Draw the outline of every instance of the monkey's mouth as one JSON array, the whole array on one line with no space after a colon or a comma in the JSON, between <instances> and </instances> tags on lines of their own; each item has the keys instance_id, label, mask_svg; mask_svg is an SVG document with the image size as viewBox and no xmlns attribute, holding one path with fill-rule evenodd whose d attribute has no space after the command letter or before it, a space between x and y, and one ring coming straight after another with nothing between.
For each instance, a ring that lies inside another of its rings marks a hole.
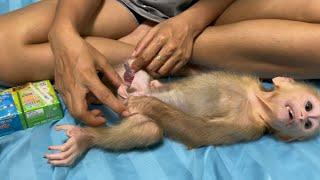
<instances>
[{"instance_id":1,"label":"monkey's mouth","mask_svg":"<svg viewBox=\"0 0 320 180\"><path fill-rule=\"evenodd\" d=\"M291 107L287 105L286 107L288 111L289 119L292 120L293 120L294 116L294 113Z\"/></svg>"}]
</instances>

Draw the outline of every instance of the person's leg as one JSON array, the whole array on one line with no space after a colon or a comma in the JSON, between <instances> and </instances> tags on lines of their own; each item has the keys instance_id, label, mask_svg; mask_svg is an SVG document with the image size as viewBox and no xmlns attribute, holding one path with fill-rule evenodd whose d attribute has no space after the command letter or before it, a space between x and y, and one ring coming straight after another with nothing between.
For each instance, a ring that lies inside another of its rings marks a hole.
<instances>
[{"instance_id":1,"label":"person's leg","mask_svg":"<svg viewBox=\"0 0 320 180\"><path fill-rule=\"evenodd\" d=\"M316 23L320 23L320 2L317 0L307 0L309 1L301 0L257 0L237 0L229 6L218 19L215 24L217 25L228 24L246 20L267 19L275 19L292 20L305 22Z\"/></svg>"},{"instance_id":2,"label":"person's leg","mask_svg":"<svg viewBox=\"0 0 320 180\"><path fill-rule=\"evenodd\" d=\"M193 53L193 58L192 62L214 68L228 68L232 70L250 72L254 72L265 77L270 77L277 73L284 74L291 74L305 78L318 77L316 70L317 62L313 62L318 52L309 53L311 49L304 47L305 43L317 45L316 39L313 37L317 35L318 25L297 22L276 20L258 20L254 21L241 22L224 26L210 27L205 30L196 41ZM13 72L8 70L0 74L0 81L3 73L6 79L16 83L26 81L52 78L53 66L53 58L48 44L44 43L36 45L28 45L30 51L21 51L27 53L23 58L30 57L32 68L27 62L18 70ZM92 45L99 49L110 60L118 61L129 56L133 46L119 42L103 39L89 37L88 40L92 39ZM135 35L122 38L124 42L136 41L134 43L145 34L147 28L142 28L141 33L132 33ZM6 42L6 45L17 41L8 41L8 36L1 32L3 39L0 43ZM36 72L43 69L43 75L37 75L25 72L23 69L30 73L30 67L32 72ZM292 48L282 49L293 45L299 51L292 54ZM42 59L37 62L37 68L32 65L34 59ZM294 68L287 64L295 59ZM18 74L17 79L11 80L10 75L16 76ZM11 54L14 56L21 56L18 52ZM305 27L313 33L304 32ZM228 23L226 21L218 20L222 24ZM301 58L308 62L302 64ZM271 42L275 43L278 42L276 46L272 46ZM0 25L4 18L0 16ZM0 68L3 64L0 58ZM315 15L310 18L317 19ZM7 54L2 53L2 58ZM225 63L226 58L230 63ZM36 54L38 58L32 58ZM258 32L260 36L255 36ZM296 39L291 42L291 38ZM305 67L309 71L304 71ZM138 34L139 38L134 37ZM305 40L308 38L313 41ZM264 16L266 19L267 12ZM280 27L275 28L278 24ZM286 28L290 25L290 29ZM20 49L26 50L24 47Z\"/></svg>"},{"instance_id":3,"label":"person's leg","mask_svg":"<svg viewBox=\"0 0 320 180\"><path fill-rule=\"evenodd\" d=\"M7 14L0 16L0 82L3 84L16 84L28 81L53 78L53 58L47 39L49 29L54 16L56 4L56 0L46 0ZM127 44L105 39L107 38L114 39L118 39L132 32L138 25L132 14L121 4L115 0L106 0L90 25L80 33L83 36L91 36L86 39L100 50L104 52L105 55L109 55L108 50L112 49L114 56L110 57L113 61L113 57L118 60L129 54ZM100 39L92 37L93 36L100 37Z\"/></svg>"},{"instance_id":4,"label":"person's leg","mask_svg":"<svg viewBox=\"0 0 320 180\"><path fill-rule=\"evenodd\" d=\"M262 77L269 78L276 75L289 75L298 78L320 78L320 52L318 48L320 45L320 25L315 23L320 21L320 1L286 0L282 1L270 0L251 1L247 0L238 0L227 9L216 22L216 26L207 28L195 41L192 59L192 63L203 65L207 67L218 69L226 69L236 71L254 73Z\"/></svg>"}]
</instances>

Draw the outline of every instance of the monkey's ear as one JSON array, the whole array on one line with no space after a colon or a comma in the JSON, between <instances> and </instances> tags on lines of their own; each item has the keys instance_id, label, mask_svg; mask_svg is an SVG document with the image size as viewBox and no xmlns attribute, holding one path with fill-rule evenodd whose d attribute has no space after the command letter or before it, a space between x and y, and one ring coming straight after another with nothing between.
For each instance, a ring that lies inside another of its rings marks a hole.
<instances>
[{"instance_id":1,"label":"monkey's ear","mask_svg":"<svg viewBox=\"0 0 320 180\"><path fill-rule=\"evenodd\" d=\"M295 82L295 80L291 78L287 77L276 77L272 79L272 80L274 84L274 85L278 87L284 85L282 84L291 83Z\"/></svg>"}]
</instances>

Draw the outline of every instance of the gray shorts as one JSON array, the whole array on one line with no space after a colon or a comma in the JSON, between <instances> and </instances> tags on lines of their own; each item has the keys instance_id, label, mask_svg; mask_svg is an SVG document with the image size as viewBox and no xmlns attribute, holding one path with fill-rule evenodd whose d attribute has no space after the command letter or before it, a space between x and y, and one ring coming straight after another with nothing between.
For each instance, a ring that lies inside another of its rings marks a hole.
<instances>
[{"instance_id":1,"label":"gray shorts","mask_svg":"<svg viewBox=\"0 0 320 180\"><path fill-rule=\"evenodd\" d=\"M152 21L159 22L169 18L175 16L191 6L192 4L198 0L117 0L126 6L135 16L138 22L141 23L142 19L147 19Z\"/></svg>"}]
</instances>

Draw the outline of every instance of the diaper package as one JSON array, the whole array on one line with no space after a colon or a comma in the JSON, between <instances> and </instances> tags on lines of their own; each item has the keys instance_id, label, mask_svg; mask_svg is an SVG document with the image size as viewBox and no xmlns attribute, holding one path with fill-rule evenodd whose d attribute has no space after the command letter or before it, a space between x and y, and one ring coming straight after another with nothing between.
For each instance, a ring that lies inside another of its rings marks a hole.
<instances>
[{"instance_id":1,"label":"diaper package","mask_svg":"<svg viewBox=\"0 0 320 180\"><path fill-rule=\"evenodd\" d=\"M45 80L47 81L42 81L33 83L29 83L24 86L13 88L7 89L0 92L0 136L6 135L16 131L36 126L37 125L45 123L52 120L61 119L63 116L61 105L57 96L49 80Z\"/></svg>"}]
</instances>

